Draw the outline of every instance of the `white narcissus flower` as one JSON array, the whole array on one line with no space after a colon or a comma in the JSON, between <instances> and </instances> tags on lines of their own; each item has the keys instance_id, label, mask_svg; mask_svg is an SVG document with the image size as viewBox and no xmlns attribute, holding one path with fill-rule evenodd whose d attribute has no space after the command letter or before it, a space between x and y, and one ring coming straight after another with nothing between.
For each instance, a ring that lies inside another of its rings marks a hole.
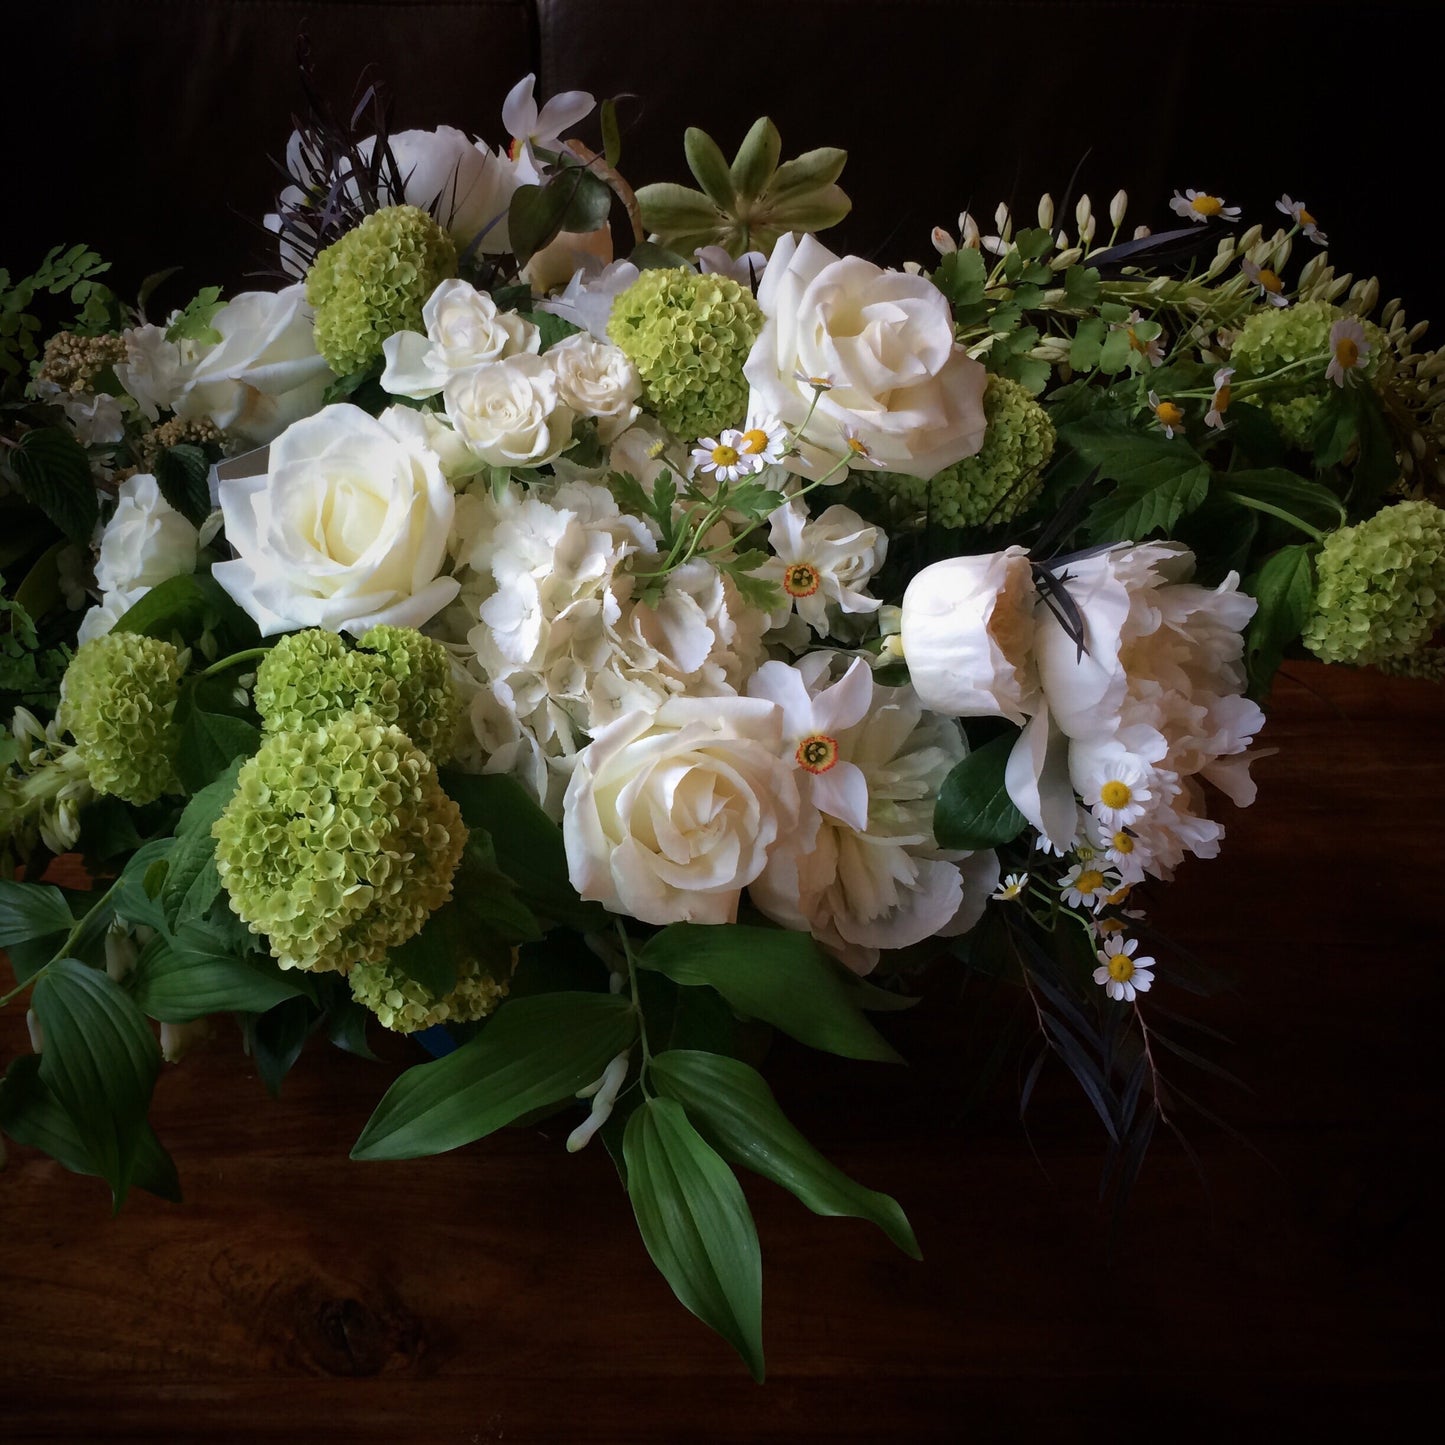
<instances>
[{"instance_id":1,"label":"white narcissus flower","mask_svg":"<svg viewBox=\"0 0 1445 1445\"><path fill-rule=\"evenodd\" d=\"M359 635L378 623L419 628L458 594L458 581L440 576L456 503L440 457L430 444L427 420L410 408L394 407L375 419L350 404L337 404L291 426L270 447L267 473L218 482L226 535L238 558L214 565L213 575L266 635L314 626Z\"/></svg>"},{"instance_id":2,"label":"white narcissus flower","mask_svg":"<svg viewBox=\"0 0 1445 1445\"><path fill-rule=\"evenodd\" d=\"M545 357L521 353L453 375L443 392L446 414L457 433L483 462L497 466L539 466L556 458L571 442L574 413L562 400L556 373Z\"/></svg>"},{"instance_id":3,"label":"white narcissus flower","mask_svg":"<svg viewBox=\"0 0 1445 1445\"><path fill-rule=\"evenodd\" d=\"M602 342L608 340L608 324L615 299L635 282L641 273L638 267L629 261L614 262L601 268L585 259L560 294L536 302L536 310L554 314L585 330Z\"/></svg>"},{"instance_id":4,"label":"white narcissus flower","mask_svg":"<svg viewBox=\"0 0 1445 1445\"><path fill-rule=\"evenodd\" d=\"M158 419L160 410L172 410L188 382L188 369L180 344L168 340L164 328L150 323L124 331L122 337L126 352L126 361L115 364L114 371L122 387L138 404L143 415L152 422Z\"/></svg>"},{"instance_id":5,"label":"white narcissus flower","mask_svg":"<svg viewBox=\"0 0 1445 1445\"><path fill-rule=\"evenodd\" d=\"M210 325L222 336L218 343L200 348L185 388L174 404L177 415L189 419L207 418L239 440L256 446L272 441L291 424L316 412L333 375L314 345L313 314L305 299L304 286L297 284L275 293L260 292L242 293L216 313Z\"/></svg>"},{"instance_id":6,"label":"white narcissus flower","mask_svg":"<svg viewBox=\"0 0 1445 1445\"><path fill-rule=\"evenodd\" d=\"M641 410L638 401L642 388L641 380L632 362L620 348L610 342L600 341L583 331L566 338L549 349L545 357L555 373L560 395L564 403L580 416L595 419L602 444L610 444L637 419Z\"/></svg>"},{"instance_id":7,"label":"white narcissus flower","mask_svg":"<svg viewBox=\"0 0 1445 1445\"><path fill-rule=\"evenodd\" d=\"M609 910L658 925L674 922L729 923L735 920L741 893L762 871L777 840L796 833L800 803L792 771L781 758L782 710L764 699L736 698L672 699L653 716L632 714L599 731L579 756L564 798L563 831L571 881L582 898L602 902Z\"/></svg>"},{"instance_id":8,"label":"white narcissus flower","mask_svg":"<svg viewBox=\"0 0 1445 1445\"><path fill-rule=\"evenodd\" d=\"M131 476L120 485L115 511L103 529L95 572L96 585L104 592L147 590L178 575L194 572L200 540L196 527L165 500L153 475L144 473Z\"/></svg>"},{"instance_id":9,"label":"white narcissus flower","mask_svg":"<svg viewBox=\"0 0 1445 1445\"><path fill-rule=\"evenodd\" d=\"M788 465L817 478L845 456L926 479L981 447L986 427L983 399L986 370L955 343L952 317L946 299L927 278L884 269L858 257L838 257L808 234L799 239L789 235L778 241L756 298L766 319L743 370L751 388L749 414L774 416L796 429L813 410L801 448ZM817 388L802 378L827 377L831 385L814 399Z\"/></svg>"},{"instance_id":10,"label":"white narcissus flower","mask_svg":"<svg viewBox=\"0 0 1445 1445\"><path fill-rule=\"evenodd\" d=\"M769 518L769 541L775 555L753 574L781 586L785 603L771 619L774 627L781 627L794 609L822 638L829 634L829 605L851 615L876 612L881 603L863 590L886 558L887 538L882 529L869 524L853 510L840 505L829 506L818 518L810 520L802 504L794 502L777 509Z\"/></svg>"},{"instance_id":11,"label":"white narcissus flower","mask_svg":"<svg viewBox=\"0 0 1445 1445\"><path fill-rule=\"evenodd\" d=\"M904 594L901 618L902 649L912 685L927 709L951 716L1001 716L1020 725L1037 706L1038 680L1033 658L1035 591L1029 557L1024 547L1015 546L994 554L949 558L924 568L913 577Z\"/></svg>"},{"instance_id":12,"label":"white narcissus flower","mask_svg":"<svg viewBox=\"0 0 1445 1445\"><path fill-rule=\"evenodd\" d=\"M534 94L536 76L530 72L512 88L503 102L502 121L512 139L511 154L531 172L527 177L530 182L538 179L532 155L534 148L555 151L562 149L562 132L570 129L591 114L596 105L595 98L585 91L569 91L553 96L539 109Z\"/></svg>"},{"instance_id":13,"label":"white narcissus flower","mask_svg":"<svg viewBox=\"0 0 1445 1445\"><path fill-rule=\"evenodd\" d=\"M423 307L424 334L406 331L396 332L383 342L385 365L379 384L389 393L420 400L440 393L454 374L509 356L540 351L540 333L535 325L514 311L499 309L491 296L456 278L441 282Z\"/></svg>"}]
</instances>

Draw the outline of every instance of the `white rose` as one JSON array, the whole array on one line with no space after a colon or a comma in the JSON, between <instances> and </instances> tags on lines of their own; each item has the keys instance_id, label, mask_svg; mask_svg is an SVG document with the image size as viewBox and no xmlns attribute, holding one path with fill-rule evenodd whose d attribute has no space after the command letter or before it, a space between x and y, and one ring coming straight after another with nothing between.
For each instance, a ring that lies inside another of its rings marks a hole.
<instances>
[{"instance_id":1,"label":"white rose","mask_svg":"<svg viewBox=\"0 0 1445 1445\"><path fill-rule=\"evenodd\" d=\"M982 401L986 372L955 343L948 301L926 278L881 268L858 257L839 258L808 234L799 240L787 235L776 245L757 295L766 320L743 369L752 389L748 415L768 415L800 427L813 404L814 389L807 378L827 378L831 388L820 395L806 432L809 444L791 464L814 477L862 445L866 461L884 469L930 478L943 468L979 450L987 427Z\"/></svg>"},{"instance_id":2,"label":"white rose","mask_svg":"<svg viewBox=\"0 0 1445 1445\"><path fill-rule=\"evenodd\" d=\"M153 474L136 474L120 484L116 509L103 530L95 573L96 584L105 592L149 589L171 578L195 571L199 541L197 529L164 499Z\"/></svg>"},{"instance_id":3,"label":"white rose","mask_svg":"<svg viewBox=\"0 0 1445 1445\"><path fill-rule=\"evenodd\" d=\"M731 697L669 700L654 716L628 715L599 731L579 757L564 797L563 828L571 880L583 898L600 901L609 909L656 925L674 922L727 923L735 920L741 890L760 876L773 843L797 826L800 803L791 768L781 757L782 712L767 700Z\"/></svg>"},{"instance_id":4,"label":"white rose","mask_svg":"<svg viewBox=\"0 0 1445 1445\"><path fill-rule=\"evenodd\" d=\"M297 284L275 293L245 292L217 312L211 323L223 340L202 351L191 371L186 389L175 401L176 414L186 418L206 418L243 441L257 446L272 440L294 422L316 411L333 374L315 349L311 310L305 301L304 286Z\"/></svg>"},{"instance_id":5,"label":"white rose","mask_svg":"<svg viewBox=\"0 0 1445 1445\"><path fill-rule=\"evenodd\" d=\"M570 444L574 413L561 399L556 373L545 358L524 353L452 376L443 391L446 413L456 431L480 459L497 466L538 466L553 459Z\"/></svg>"},{"instance_id":6,"label":"white rose","mask_svg":"<svg viewBox=\"0 0 1445 1445\"><path fill-rule=\"evenodd\" d=\"M949 558L924 568L908 584L901 611L901 643L912 686L928 710L951 716L1002 716L1019 725L1037 707L1038 679L1033 657L1035 590L1026 549L1015 546L994 554Z\"/></svg>"},{"instance_id":7,"label":"white rose","mask_svg":"<svg viewBox=\"0 0 1445 1445\"><path fill-rule=\"evenodd\" d=\"M91 639L109 634L123 615L150 590L147 586L128 591L118 590L105 593L99 603L89 608L82 618L77 631L77 645L83 645Z\"/></svg>"},{"instance_id":8,"label":"white rose","mask_svg":"<svg viewBox=\"0 0 1445 1445\"><path fill-rule=\"evenodd\" d=\"M227 536L238 559L214 565L214 576L257 623L264 636L311 626L359 634L380 623L418 628L450 602L460 588L454 579L440 577L456 501L441 460L430 444L426 420L411 409L396 406L375 420L353 405L341 403L293 425L270 446L267 473L218 483Z\"/></svg>"},{"instance_id":9,"label":"white rose","mask_svg":"<svg viewBox=\"0 0 1445 1445\"><path fill-rule=\"evenodd\" d=\"M640 378L632 362L621 349L609 342L599 341L585 331L566 338L548 351L545 357L555 372L561 398L574 412L597 421L599 439L605 444L610 443L629 427L641 412L637 401L642 389Z\"/></svg>"},{"instance_id":10,"label":"white rose","mask_svg":"<svg viewBox=\"0 0 1445 1445\"><path fill-rule=\"evenodd\" d=\"M500 310L491 296L458 279L448 279L437 287L422 310L425 335L408 331L396 332L382 344L386 365L379 382L388 393L421 399L440 393L453 374L512 355L540 351L540 333L535 325L514 311Z\"/></svg>"},{"instance_id":11,"label":"white rose","mask_svg":"<svg viewBox=\"0 0 1445 1445\"><path fill-rule=\"evenodd\" d=\"M124 389L139 405L143 414L151 421L157 420L160 410L172 410L187 385L188 376L180 345L167 340L165 329L150 323L123 332L126 360L114 367L117 378Z\"/></svg>"}]
</instances>

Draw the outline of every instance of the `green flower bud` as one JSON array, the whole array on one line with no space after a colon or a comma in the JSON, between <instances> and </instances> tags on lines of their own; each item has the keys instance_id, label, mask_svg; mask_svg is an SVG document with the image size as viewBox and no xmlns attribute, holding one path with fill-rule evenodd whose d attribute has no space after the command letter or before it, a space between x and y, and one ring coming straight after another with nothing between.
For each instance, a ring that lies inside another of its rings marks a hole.
<instances>
[{"instance_id":1,"label":"green flower bud","mask_svg":"<svg viewBox=\"0 0 1445 1445\"><path fill-rule=\"evenodd\" d=\"M217 867L234 910L255 933L267 936L272 954L283 967L343 971L359 963L374 963L419 931L430 914L448 899L467 836L458 807L440 788L433 763L397 727L380 724L366 714L346 714L309 732L273 732L240 771L236 793L213 826Z\"/></svg>"},{"instance_id":2,"label":"green flower bud","mask_svg":"<svg viewBox=\"0 0 1445 1445\"><path fill-rule=\"evenodd\" d=\"M92 787L98 794L112 794L136 805L149 804L164 793L182 791L174 766L179 736L173 718L185 662L171 643L131 633L112 632L82 645L69 665L62 684L62 701L56 718L61 729L70 731Z\"/></svg>"}]
</instances>

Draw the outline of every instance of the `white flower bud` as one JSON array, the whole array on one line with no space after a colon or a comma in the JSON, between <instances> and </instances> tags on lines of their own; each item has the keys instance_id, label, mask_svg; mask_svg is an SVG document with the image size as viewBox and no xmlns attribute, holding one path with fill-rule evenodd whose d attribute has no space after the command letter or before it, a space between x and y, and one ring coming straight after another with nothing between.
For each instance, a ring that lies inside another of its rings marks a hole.
<instances>
[{"instance_id":1,"label":"white flower bud","mask_svg":"<svg viewBox=\"0 0 1445 1445\"><path fill-rule=\"evenodd\" d=\"M931 238L933 246L940 255L947 255L957 250L957 244L945 229L940 226L935 226L932 231Z\"/></svg>"},{"instance_id":2,"label":"white flower bud","mask_svg":"<svg viewBox=\"0 0 1445 1445\"><path fill-rule=\"evenodd\" d=\"M625 1050L610 1061L600 1078L577 1093L577 1098L591 1098L592 1104L588 1118L573 1130L566 1142L566 1148L569 1153L579 1152L608 1120L628 1071L630 1050Z\"/></svg>"},{"instance_id":3,"label":"white flower bud","mask_svg":"<svg viewBox=\"0 0 1445 1445\"><path fill-rule=\"evenodd\" d=\"M1075 218L1081 237L1093 219L1092 204L1090 198L1087 194L1082 194L1076 204L1075 211Z\"/></svg>"},{"instance_id":4,"label":"white flower bud","mask_svg":"<svg viewBox=\"0 0 1445 1445\"><path fill-rule=\"evenodd\" d=\"M1010 226L1010 212L1006 203L1000 203L995 212L995 226L997 231L1001 236L1006 235Z\"/></svg>"},{"instance_id":5,"label":"white flower bud","mask_svg":"<svg viewBox=\"0 0 1445 1445\"><path fill-rule=\"evenodd\" d=\"M967 211L961 213L959 220L960 234L963 245L967 247L977 249L980 241L980 231L978 225Z\"/></svg>"},{"instance_id":6,"label":"white flower bud","mask_svg":"<svg viewBox=\"0 0 1445 1445\"><path fill-rule=\"evenodd\" d=\"M1138 240L1148 238L1152 233L1151 228L1146 225L1141 225L1136 227L1133 233L1133 239Z\"/></svg>"},{"instance_id":7,"label":"white flower bud","mask_svg":"<svg viewBox=\"0 0 1445 1445\"><path fill-rule=\"evenodd\" d=\"M106 973L113 982L120 983L134 968L138 955L138 951L129 930L124 923L115 919L108 928L104 938L105 962Z\"/></svg>"},{"instance_id":8,"label":"white flower bud","mask_svg":"<svg viewBox=\"0 0 1445 1445\"><path fill-rule=\"evenodd\" d=\"M1052 227L1055 211L1053 200L1049 193L1045 193L1040 198L1037 211L1039 228L1047 230Z\"/></svg>"},{"instance_id":9,"label":"white flower bud","mask_svg":"<svg viewBox=\"0 0 1445 1445\"><path fill-rule=\"evenodd\" d=\"M1116 229L1121 226L1127 209L1128 198L1125 190L1121 189L1115 193L1110 203L1109 214L1111 225Z\"/></svg>"},{"instance_id":10,"label":"white flower bud","mask_svg":"<svg viewBox=\"0 0 1445 1445\"><path fill-rule=\"evenodd\" d=\"M25 1020L33 1054L42 1054L44 1046L44 1036L42 1026L33 1008L26 1010Z\"/></svg>"}]
</instances>

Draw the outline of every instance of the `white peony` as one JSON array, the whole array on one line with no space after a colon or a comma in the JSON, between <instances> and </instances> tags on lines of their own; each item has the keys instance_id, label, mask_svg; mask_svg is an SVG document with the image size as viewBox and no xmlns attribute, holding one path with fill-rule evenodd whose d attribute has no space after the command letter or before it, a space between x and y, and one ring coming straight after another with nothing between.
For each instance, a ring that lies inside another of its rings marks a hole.
<instances>
[{"instance_id":1,"label":"white peony","mask_svg":"<svg viewBox=\"0 0 1445 1445\"><path fill-rule=\"evenodd\" d=\"M780 756L782 710L767 700L742 698L669 700L654 716L631 714L599 732L579 757L564 797L563 830L571 881L583 898L600 901L609 909L655 925L674 922L727 923L735 920L742 890L760 876L774 843L795 831L800 802L792 771Z\"/></svg>"},{"instance_id":2,"label":"white peony","mask_svg":"<svg viewBox=\"0 0 1445 1445\"><path fill-rule=\"evenodd\" d=\"M119 488L116 508L103 530L95 570L96 585L104 592L147 590L177 575L189 574L195 570L200 539L196 528L164 499L153 474L131 475Z\"/></svg>"},{"instance_id":3,"label":"white peony","mask_svg":"<svg viewBox=\"0 0 1445 1445\"><path fill-rule=\"evenodd\" d=\"M425 334L402 331L387 337L382 347L386 363L379 383L388 393L420 400L440 393L454 374L512 355L540 352L540 334L536 326L514 311L499 309L492 297L460 279L448 279L438 286L422 309Z\"/></svg>"},{"instance_id":4,"label":"white peony","mask_svg":"<svg viewBox=\"0 0 1445 1445\"><path fill-rule=\"evenodd\" d=\"M815 401L810 378L826 378L830 388L818 396L801 453L789 464L815 477L841 459L855 454L873 466L929 478L943 468L978 451L985 434L984 368L954 342L953 320L945 297L925 278L882 268L856 257L839 258L810 236L786 236L775 246L757 295L766 320L743 369L751 387L749 414L773 416L795 428L802 425Z\"/></svg>"},{"instance_id":5,"label":"white peony","mask_svg":"<svg viewBox=\"0 0 1445 1445\"><path fill-rule=\"evenodd\" d=\"M1026 549L1014 546L992 555L952 557L925 567L912 578L904 594L901 612L901 644L911 683L926 708L950 716L1002 716L1019 725L1037 707L1038 679L1033 657L1035 590Z\"/></svg>"},{"instance_id":6,"label":"white peony","mask_svg":"<svg viewBox=\"0 0 1445 1445\"><path fill-rule=\"evenodd\" d=\"M586 332L579 332L554 345L545 355L555 373L560 395L564 403L580 416L594 418L598 425L598 437L605 444L610 444L637 419L641 411L638 401L642 388L641 380L632 362L620 348L609 342L598 340Z\"/></svg>"},{"instance_id":7,"label":"white peony","mask_svg":"<svg viewBox=\"0 0 1445 1445\"><path fill-rule=\"evenodd\" d=\"M457 433L483 462L497 466L539 466L556 458L571 442L574 411L563 402L555 371L544 357L521 353L453 375L443 393L446 413Z\"/></svg>"},{"instance_id":8,"label":"white peony","mask_svg":"<svg viewBox=\"0 0 1445 1445\"><path fill-rule=\"evenodd\" d=\"M243 442L259 445L272 441L291 424L317 411L332 374L314 346L312 311L305 301L304 286L297 284L275 293L259 292L243 293L215 314L211 325L221 336L220 342L200 349L183 391L174 402L177 415L190 419L207 418Z\"/></svg>"},{"instance_id":9,"label":"white peony","mask_svg":"<svg viewBox=\"0 0 1445 1445\"><path fill-rule=\"evenodd\" d=\"M433 213L453 236L462 251L474 245L482 254L500 254L510 250L507 219L512 195L523 181L514 162L504 154L496 153L453 127L441 126L433 130L412 130L391 134L389 144L402 184L402 194L396 195L384 184L382 200L390 204L409 204ZM361 143L362 158L370 160L374 139Z\"/></svg>"},{"instance_id":10,"label":"white peony","mask_svg":"<svg viewBox=\"0 0 1445 1445\"><path fill-rule=\"evenodd\" d=\"M410 408L394 407L375 420L350 404L338 404L293 425L270 446L268 472L217 484L227 539L238 554L237 560L215 564L213 575L256 622L264 636L311 626L360 634L378 623L420 627L458 594L457 580L440 577L456 501L439 456L430 444L427 420Z\"/></svg>"}]
</instances>

